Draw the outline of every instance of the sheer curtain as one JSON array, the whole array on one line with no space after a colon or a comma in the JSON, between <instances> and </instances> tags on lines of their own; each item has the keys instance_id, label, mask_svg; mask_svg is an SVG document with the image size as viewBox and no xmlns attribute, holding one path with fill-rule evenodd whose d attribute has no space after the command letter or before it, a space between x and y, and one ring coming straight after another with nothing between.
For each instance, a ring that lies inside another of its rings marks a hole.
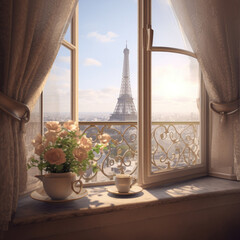
<instances>
[{"instance_id":1,"label":"sheer curtain","mask_svg":"<svg viewBox=\"0 0 240 240\"><path fill-rule=\"evenodd\" d=\"M240 52L239 46L240 40L240 0L234 0L171 0L173 7L180 22L197 57L202 71L205 84L211 102L210 107L211 108L210 115L211 130L210 139L210 165L209 172L213 175L233 179L235 178L240 179L240 158L239 139L240 133L239 126L240 122L239 105L239 70L240 64L239 60Z\"/></svg>"},{"instance_id":2,"label":"sheer curtain","mask_svg":"<svg viewBox=\"0 0 240 240\"><path fill-rule=\"evenodd\" d=\"M60 45L77 3L77 0L4 0L0 2L0 91L1 95L16 100L13 104L17 105L17 101L26 104L31 110L39 97L44 85L46 76L51 67L59 49ZM0 111L0 184L0 230L6 230L12 215L16 209L19 193L24 190L26 183L26 158L24 140L24 123L7 114L3 106Z\"/></svg>"}]
</instances>

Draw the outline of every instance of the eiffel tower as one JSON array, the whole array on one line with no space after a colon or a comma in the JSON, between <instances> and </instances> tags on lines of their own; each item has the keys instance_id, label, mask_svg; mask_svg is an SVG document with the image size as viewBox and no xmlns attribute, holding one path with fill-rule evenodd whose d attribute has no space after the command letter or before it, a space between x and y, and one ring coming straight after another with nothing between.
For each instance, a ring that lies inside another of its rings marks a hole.
<instances>
[{"instance_id":1,"label":"eiffel tower","mask_svg":"<svg viewBox=\"0 0 240 240\"><path fill-rule=\"evenodd\" d=\"M137 119L137 115L135 106L133 100L131 90L130 82L129 65L129 48L128 50L127 45L126 43L126 47L123 51L124 55L123 68L122 79L120 92L116 106L114 111L111 115L109 119L109 121L136 121Z\"/></svg>"}]
</instances>

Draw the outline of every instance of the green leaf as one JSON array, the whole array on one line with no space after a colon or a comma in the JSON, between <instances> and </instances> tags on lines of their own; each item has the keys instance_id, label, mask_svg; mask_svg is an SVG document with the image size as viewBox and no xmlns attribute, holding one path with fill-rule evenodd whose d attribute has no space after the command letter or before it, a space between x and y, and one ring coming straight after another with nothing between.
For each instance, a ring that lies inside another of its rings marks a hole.
<instances>
[{"instance_id":1,"label":"green leaf","mask_svg":"<svg viewBox=\"0 0 240 240\"><path fill-rule=\"evenodd\" d=\"M92 169L93 173L96 173L98 170L98 166L95 164L96 165L92 165Z\"/></svg>"}]
</instances>

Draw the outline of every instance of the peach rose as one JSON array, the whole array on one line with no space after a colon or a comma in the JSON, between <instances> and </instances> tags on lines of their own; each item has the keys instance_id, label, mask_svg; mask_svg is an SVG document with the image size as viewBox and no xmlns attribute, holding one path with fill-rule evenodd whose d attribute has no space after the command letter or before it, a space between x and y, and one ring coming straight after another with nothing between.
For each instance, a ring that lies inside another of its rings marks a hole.
<instances>
[{"instance_id":1,"label":"peach rose","mask_svg":"<svg viewBox=\"0 0 240 240\"><path fill-rule=\"evenodd\" d=\"M105 133L106 134L99 135L98 138L101 144L106 145L108 144L111 139L110 135L109 135Z\"/></svg>"},{"instance_id":2,"label":"peach rose","mask_svg":"<svg viewBox=\"0 0 240 240\"><path fill-rule=\"evenodd\" d=\"M100 151L103 153L104 148L108 146L108 144L104 144L100 147Z\"/></svg>"},{"instance_id":3,"label":"peach rose","mask_svg":"<svg viewBox=\"0 0 240 240\"><path fill-rule=\"evenodd\" d=\"M50 121L46 123L46 128L49 130L59 132L61 129L60 125L58 121Z\"/></svg>"},{"instance_id":4,"label":"peach rose","mask_svg":"<svg viewBox=\"0 0 240 240\"><path fill-rule=\"evenodd\" d=\"M88 154L85 148L84 148L80 146L80 147L73 150L73 153L75 157L76 157L79 162L83 161L83 160L87 159L88 155Z\"/></svg>"},{"instance_id":5,"label":"peach rose","mask_svg":"<svg viewBox=\"0 0 240 240\"><path fill-rule=\"evenodd\" d=\"M78 137L82 135L81 131L79 130L77 130L75 134L77 135L75 136L79 136Z\"/></svg>"},{"instance_id":6,"label":"peach rose","mask_svg":"<svg viewBox=\"0 0 240 240\"><path fill-rule=\"evenodd\" d=\"M32 141L32 145L35 147L41 144L42 144L42 135L38 134L34 140Z\"/></svg>"},{"instance_id":7,"label":"peach rose","mask_svg":"<svg viewBox=\"0 0 240 240\"><path fill-rule=\"evenodd\" d=\"M35 146L35 154L37 154L39 156L43 153L45 148L43 144L38 144L40 145Z\"/></svg>"},{"instance_id":8,"label":"peach rose","mask_svg":"<svg viewBox=\"0 0 240 240\"><path fill-rule=\"evenodd\" d=\"M84 148L87 152L91 150L92 148L92 139L90 138L88 138L84 135L83 135L80 140L80 146Z\"/></svg>"},{"instance_id":9,"label":"peach rose","mask_svg":"<svg viewBox=\"0 0 240 240\"><path fill-rule=\"evenodd\" d=\"M63 127L70 131L77 131L78 129L78 123L71 120L68 121L63 124Z\"/></svg>"},{"instance_id":10,"label":"peach rose","mask_svg":"<svg viewBox=\"0 0 240 240\"><path fill-rule=\"evenodd\" d=\"M49 132L48 130L45 134L45 137L48 144L50 142L55 143L56 142L58 135L58 133L54 131L49 130Z\"/></svg>"},{"instance_id":11,"label":"peach rose","mask_svg":"<svg viewBox=\"0 0 240 240\"><path fill-rule=\"evenodd\" d=\"M64 138L65 137L68 135L68 132L64 130L60 132L59 135L59 136Z\"/></svg>"},{"instance_id":12,"label":"peach rose","mask_svg":"<svg viewBox=\"0 0 240 240\"><path fill-rule=\"evenodd\" d=\"M50 163L50 164L54 164L59 165L66 162L65 154L62 149L58 148L54 148L49 150L44 153L44 159Z\"/></svg>"}]
</instances>

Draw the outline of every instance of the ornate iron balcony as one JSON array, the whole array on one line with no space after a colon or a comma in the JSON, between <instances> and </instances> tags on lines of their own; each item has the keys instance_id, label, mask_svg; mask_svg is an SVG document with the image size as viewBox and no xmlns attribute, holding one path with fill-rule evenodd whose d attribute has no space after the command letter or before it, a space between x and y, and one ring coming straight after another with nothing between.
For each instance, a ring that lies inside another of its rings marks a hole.
<instances>
[{"instance_id":1,"label":"ornate iron balcony","mask_svg":"<svg viewBox=\"0 0 240 240\"><path fill-rule=\"evenodd\" d=\"M87 170L83 177L84 183L108 182L112 180L117 173L127 173L133 175L137 175L137 122L79 122L80 130L94 141L95 143L99 134L108 133L112 139L111 143L108 149L102 151L97 157L96 155L94 161L97 165L99 170L97 173L93 173L91 169ZM200 122L152 122L152 155L151 160L152 172L165 171L169 171L174 169L183 168L200 164Z\"/></svg>"}]
</instances>

